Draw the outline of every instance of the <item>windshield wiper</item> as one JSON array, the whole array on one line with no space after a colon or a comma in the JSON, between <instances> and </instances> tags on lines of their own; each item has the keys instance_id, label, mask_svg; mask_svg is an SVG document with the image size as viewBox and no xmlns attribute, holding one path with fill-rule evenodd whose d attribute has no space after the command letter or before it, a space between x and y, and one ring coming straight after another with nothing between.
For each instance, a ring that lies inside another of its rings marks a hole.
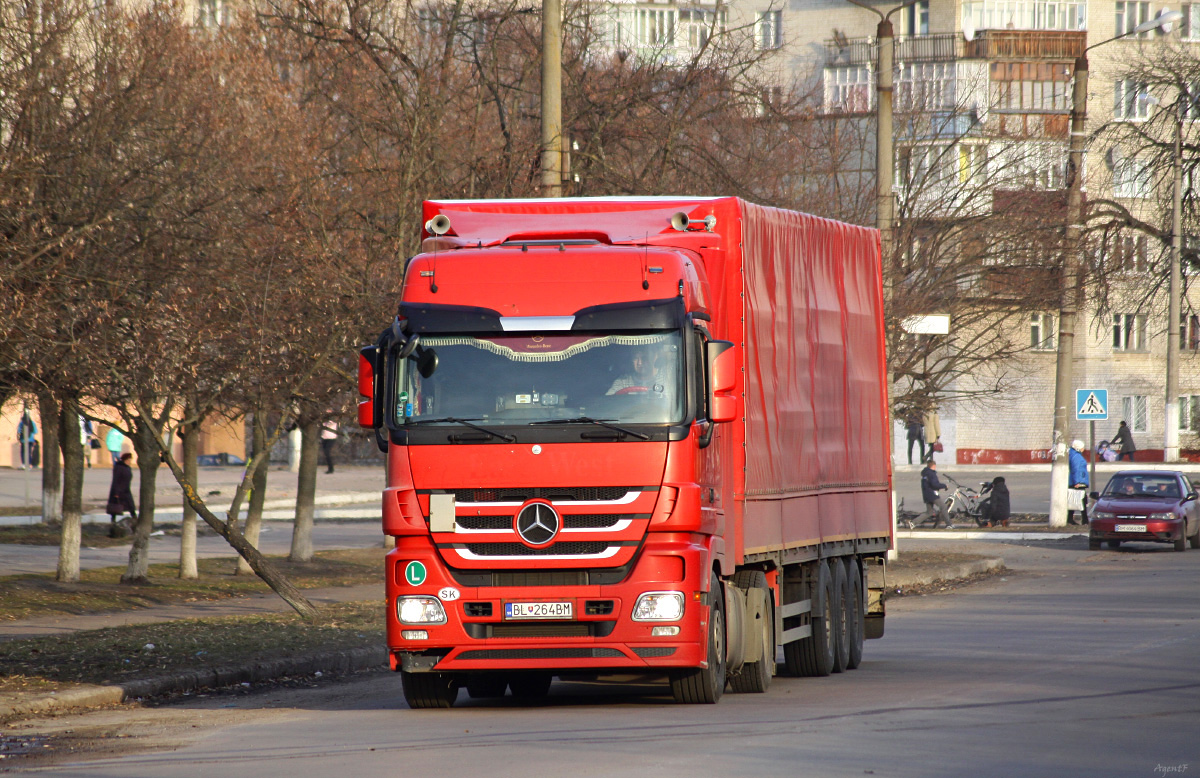
<instances>
[{"instance_id":1,"label":"windshield wiper","mask_svg":"<svg viewBox=\"0 0 1200 778\"><path fill-rule=\"evenodd\" d=\"M581 416L567 419L555 419L530 422L530 426L538 425L561 424L592 424L597 425L644 440L649 440L651 436L631 430L611 423L612 420L595 419L587 416Z\"/></svg>"},{"instance_id":2,"label":"windshield wiper","mask_svg":"<svg viewBox=\"0 0 1200 778\"><path fill-rule=\"evenodd\" d=\"M423 419L407 422L406 426L410 426L449 422L461 424L507 442L516 442L517 437L497 432L471 422L484 420L480 418L465 419L454 417L442 417L433 419Z\"/></svg>"}]
</instances>

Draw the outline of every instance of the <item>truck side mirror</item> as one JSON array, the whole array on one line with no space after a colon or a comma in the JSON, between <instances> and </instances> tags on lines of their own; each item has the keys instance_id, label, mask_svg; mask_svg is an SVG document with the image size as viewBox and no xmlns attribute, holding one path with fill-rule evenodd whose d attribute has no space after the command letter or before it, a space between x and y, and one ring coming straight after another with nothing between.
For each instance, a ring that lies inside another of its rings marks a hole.
<instances>
[{"instance_id":1,"label":"truck side mirror","mask_svg":"<svg viewBox=\"0 0 1200 778\"><path fill-rule=\"evenodd\" d=\"M361 399L358 404L358 422L360 427L375 429L382 425L376 410L382 410L376 403L376 363L379 357L378 346L372 345L360 348L358 372L358 388Z\"/></svg>"},{"instance_id":2,"label":"truck side mirror","mask_svg":"<svg viewBox=\"0 0 1200 778\"><path fill-rule=\"evenodd\" d=\"M737 417L738 399L734 393L736 386L738 368L736 350L732 342L713 340L705 344L709 381L709 420L718 423L733 421Z\"/></svg>"}]
</instances>

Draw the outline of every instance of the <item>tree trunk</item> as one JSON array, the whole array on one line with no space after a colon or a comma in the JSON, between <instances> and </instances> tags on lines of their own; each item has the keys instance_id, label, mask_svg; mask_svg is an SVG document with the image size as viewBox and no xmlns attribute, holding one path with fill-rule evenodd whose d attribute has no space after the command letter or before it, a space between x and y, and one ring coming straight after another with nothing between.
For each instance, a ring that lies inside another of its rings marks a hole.
<instances>
[{"instance_id":1,"label":"tree trunk","mask_svg":"<svg viewBox=\"0 0 1200 778\"><path fill-rule=\"evenodd\" d=\"M309 562L313 556L312 531L314 519L320 433L320 422L315 420L305 423L301 428L301 443L295 520L289 560L295 562Z\"/></svg>"},{"instance_id":2,"label":"tree trunk","mask_svg":"<svg viewBox=\"0 0 1200 778\"><path fill-rule=\"evenodd\" d=\"M42 481L42 521L47 524L58 524L62 519L62 470L59 455L60 441L60 405L50 392L40 392L38 396L38 405L41 422L42 439L41 445ZM78 428L78 418L74 428Z\"/></svg>"},{"instance_id":3,"label":"tree trunk","mask_svg":"<svg viewBox=\"0 0 1200 778\"><path fill-rule=\"evenodd\" d=\"M186 497L183 502L183 514L181 532L179 575L180 579L194 579L199 578L196 555L197 531L197 513ZM198 458L200 421L197 420L183 428L183 472L189 483L198 489ZM186 418L191 418L191 408L184 412Z\"/></svg>"},{"instance_id":4,"label":"tree trunk","mask_svg":"<svg viewBox=\"0 0 1200 778\"><path fill-rule=\"evenodd\" d=\"M269 462L268 436L265 415L261 411L255 412L252 427L252 457L261 457L265 460L253 475L245 526L243 534L247 542L257 549L261 528L263 508L265 500ZM235 574L253 574L253 569L246 559L239 557Z\"/></svg>"},{"instance_id":5,"label":"tree trunk","mask_svg":"<svg viewBox=\"0 0 1200 778\"><path fill-rule=\"evenodd\" d=\"M62 521L56 581L74 582L80 579L80 557L83 485L85 448L81 440L81 426L77 401L72 399L62 402L57 425L63 464ZM58 451L47 450L57 460Z\"/></svg>"},{"instance_id":6,"label":"tree trunk","mask_svg":"<svg viewBox=\"0 0 1200 778\"><path fill-rule=\"evenodd\" d=\"M156 443L152 425L139 416L135 421L133 432L133 444L138 458L139 486L139 513L134 529L127 570L121 579L121 583L134 584L147 582L149 562L149 539L153 528L154 504L157 471L160 464L160 445Z\"/></svg>"}]
</instances>

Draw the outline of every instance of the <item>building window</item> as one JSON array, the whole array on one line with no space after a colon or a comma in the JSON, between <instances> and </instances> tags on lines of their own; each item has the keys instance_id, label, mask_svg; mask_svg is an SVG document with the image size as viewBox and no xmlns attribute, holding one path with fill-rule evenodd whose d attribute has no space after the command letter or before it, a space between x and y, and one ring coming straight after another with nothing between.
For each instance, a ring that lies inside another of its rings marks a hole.
<instances>
[{"instance_id":1,"label":"building window","mask_svg":"<svg viewBox=\"0 0 1200 778\"><path fill-rule=\"evenodd\" d=\"M1124 79L1115 82L1113 107L1114 119L1120 121L1139 121L1147 119L1149 114L1149 102L1146 98L1146 84L1132 79Z\"/></svg>"},{"instance_id":2,"label":"building window","mask_svg":"<svg viewBox=\"0 0 1200 778\"><path fill-rule=\"evenodd\" d=\"M899 68L896 87L897 91L897 109L904 111L923 111L952 110L956 108L956 73L955 62L943 63L907 63Z\"/></svg>"},{"instance_id":3,"label":"building window","mask_svg":"<svg viewBox=\"0 0 1200 778\"><path fill-rule=\"evenodd\" d=\"M1112 270L1126 273L1143 274L1149 271L1150 267L1148 256L1148 238L1144 235L1120 235L1113 240L1111 248L1109 265Z\"/></svg>"},{"instance_id":4,"label":"building window","mask_svg":"<svg viewBox=\"0 0 1200 778\"><path fill-rule=\"evenodd\" d=\"M1180 7L1184 17L1181 22L1181 37L1186 40L1200 40L1200 3L1185 3Z\"/></svg>"},{"instance_id":5,"label":"building window","mask_svg":"<svg viewBox=\"0 0 1200 778\"><path fill-rule=\"evenodd\" d=\"M1112 346L1115 351L1145 351L1147 347L1146 340L1146 318L1144 314L1115 314L1113 320L1113 329Z\"/></svg>"},{"instance_id":6,"label":"building window","mask_svg":"<svg viewBox=\"0 0 1200 778\"><path fill-rule=\"evenodd\" d=\"M1044 30L1056 30L1075 31L1087 29L1087 0L982 0L967 0L963 5L963 18L971 20L977 30L995 29Z\"/></svg>"},{"instance_id":7,"label":"building window","mask_svg":"<svg viewBox=\"0 0 1200 778\"><path fill-rule=\"evenodd\" d=\"M874 83L871 71L865 66L829 68L825 71L826 105L827 110L855 113L867 112L873 108Z\"/></svg>"},{"instance_id":8,"label":"building window","mask_svg":"<svg viewBox=\"0 0 1200 778\"><path fill-rule=\"evenodd\" d=\"M979 143L959 143L958 148L958 180L960 184L967 184L980 181L985 175L987 163L987 146Z\"/></svg>"},{"instance_id":9,"label":"building window","mask_svg":"<svg viewBox=\"0 0 1200 778\"><path fill-rule=\"evenodd\" d=\"M1056 349L1056 333L1054 315L1046 313L1034 313L1031 317L1031 349L1041 351L1051 351Z\"/></svg>"},{"instance_id":10,"label":"building window","mask_svg":"<svg viewBox=\"0 0 1200 778\"><path fill-rule=\"evenodd\" d=\"M1117 160L1113 167L1113 197L1144 199L1150 197L1151 187L1151 171L1147 164L1137 159L1123 158Z\"/></svg>"},{"instance_id":11,"label":"building window","mask_svg":"<svg viewBox=\"0 0 1200 778\"><path fill-rule=\"evenodd\" d=\"M929 5L928 0L919 0L912 5L904 8L902 12L900 35L910 36L929 35Z\"/></svg>"},{"instance_id":12,"label":"building window","mask_svg":"<svg viewBox=\"0 0 1200 778\"><path fill-rule=\"evenodd\" d=\"M210 29L226 25L229 21L227 4L222 0L197 0L196 22L197 26Z\"/></svg>"},{"instance_id":13,"label":"building window","mask_svg":"<svg viewBox=\"0 0 1200 778\"><path fill-rule=\"evenodd\" d=\"M1180 431L1200 432L1200 395L1187 395L1178 397L1179 413L1179 427Z\"/></svg>"},{"instance_id":14,"label":"building window","mask_svg":"<svg viewBox=\"0 0 1200 778\"><path fill-rule=\"evenodd\" d=\"M756 47L760 49L776 49L781 47L783 43L781 16L782 12L778 10L759 12L756 16L755 35Z\"/></svg>"},{"instance_id":15,"label":"building window","mask_svg":"<svg viewBox=\"0 0 1200 778\"><path fill-rule=\"evenodd\" d=\"M1072 76L1071 66L1063 64L1039 63L1015 63L995 62L990 65L990 100L993 110L1014 113L1068 113L1070 109L1070 83Z\"/></svg>"},{"instance_id":16,"label":"building window","mask_svg":"<svg viewBox=\"0 0 1200 778\"><path fill-rule=\"evenodd\" d=\"M1124 396L1122 400L1123 416L1132 432L1139 433L1149 433L1148 414L1148 396Z\"/></svg>"},{"instance_id":17,"label":"building window","mask_svg":"<svg viewBox=\"0 0 1200 778\"><path fill-rule=\"evenodd\" d=\"M1179 349L1187 351L1196 351L1200 350L1200 316L1193 314L1181 314L1180 320L1179 341Z\"/></svg>"},{"instance_id":18,"label":"building window","mask_svg":"<svg viewBox=\"0 0 1200 778\"><path fill-rule=\"evenodd\" d=\"M694 50L698 50L707 44L713 35L718 35L726 32L727 20L727 12L723 10L718 12L710 10L688 9L679 9L678 14L680 27L686 34L689 47Z\"/></svg>"},{"instance_id":19,"label":"building window","mask_svg":"<svg viewBox=\"0 0 1200 778\"><path fill-rule=\"evenodd\" d=\"M1147 0L1118 0L1115 4L1116 13L1115 22L1115 31L1117 35L1132 33L1136 27L1152 19L1152 4ZM1151 32L1140 33L1138 37L1150 37Z\"/></svg>"}]
</instances>

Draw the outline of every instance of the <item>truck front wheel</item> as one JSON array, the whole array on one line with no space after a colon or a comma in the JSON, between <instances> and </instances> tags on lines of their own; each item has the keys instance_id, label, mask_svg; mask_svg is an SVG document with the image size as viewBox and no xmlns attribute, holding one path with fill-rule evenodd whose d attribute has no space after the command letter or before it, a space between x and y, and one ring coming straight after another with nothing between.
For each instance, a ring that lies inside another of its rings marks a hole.
<instances>
[{"instance_id":1,"label":"truck front wheel","mask_svg":"<svg viewBox=\"0 0 1200 778\"><path fill-rule=\"evenodd\" d=\"M452 674L433 672L417 673L401 671L401 681L405 700L411 709L424 709L451 708L457 697L458 689Z\"/></svg>"},{"instance_id":2,"label":"truck front wheel","mask_svg":"<svg viewBox=\"0 0 1200 778\"><path fill-rule=\"evenodd\" d=\"M670 684L676 702L687 704L713 704L720 700L726 684L724 598L719 578L713 572L710 582L709 601L710 605L707 655L708 667L674 671L670 676Z\"/></svg>"},{"instance_id":3,"label":"truck front wheel","mask_svg":"<svg viewBox=\"0 0 1200 778\"><path fill-rule=\"evenodd\" d=\"M756 570L741 570L733 578L734 585L748 592L755 590L762 592L762 599L766 606L765 612L759 614L757 619L748 614L747 629L760 631L761 645L759 656L744 664L740 673L731 678L729 684L732 691L742 693L762 693L769 689L775 668L775 636L773 612L771 606L773 598L764 572Z\"/></svg>"}]
</instances>

